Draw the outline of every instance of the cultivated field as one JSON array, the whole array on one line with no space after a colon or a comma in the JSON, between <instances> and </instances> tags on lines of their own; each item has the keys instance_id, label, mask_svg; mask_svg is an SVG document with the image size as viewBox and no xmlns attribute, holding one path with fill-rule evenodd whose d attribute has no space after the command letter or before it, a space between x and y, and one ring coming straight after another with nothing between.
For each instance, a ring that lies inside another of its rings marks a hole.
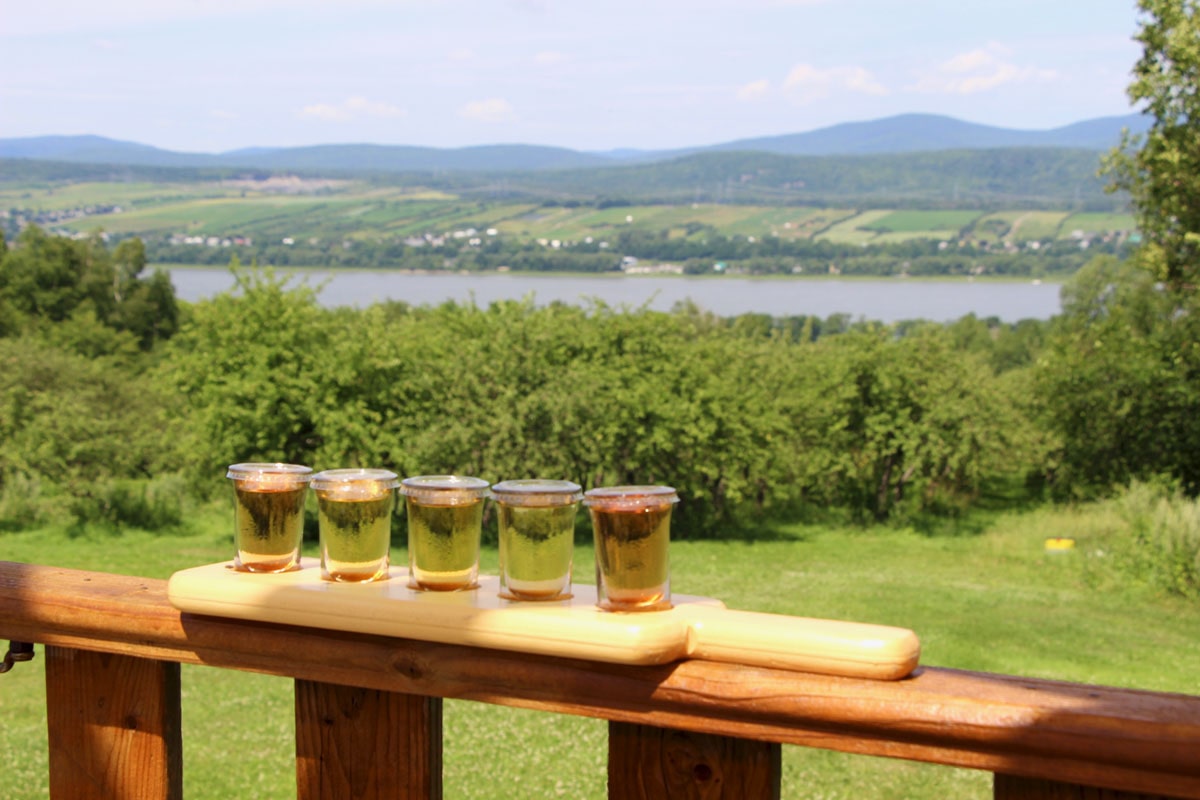
<instances>
[{"instance_id":1,"label":"cultivated field","mask_svg":"<svg viewBox=\"0 0 1200 800\"><path fill-rule=\"evenodd\" d=\"M442 193L342 181L271 180L164 184L132 183L81 183L58 186L9 186L0 191L0 207L34 220L46 227L72 232L103 231L147 237L191 236L248 237L263 241L310 240L398 239L427 233L438 235L458 230L495 228L501 234L518 238L574 242L614 238L624 230L665 231L671 237L706 237L714 231L729 236L827 239L837 243L878 244L916 239L958 240L960 236L989 243L1039 241L1133 230L1134 222L1130 215L1057 211L896 210L701 204L616 206L607 208L550 206L532 203L476 201Z\"/></svg>"}]
</instances>

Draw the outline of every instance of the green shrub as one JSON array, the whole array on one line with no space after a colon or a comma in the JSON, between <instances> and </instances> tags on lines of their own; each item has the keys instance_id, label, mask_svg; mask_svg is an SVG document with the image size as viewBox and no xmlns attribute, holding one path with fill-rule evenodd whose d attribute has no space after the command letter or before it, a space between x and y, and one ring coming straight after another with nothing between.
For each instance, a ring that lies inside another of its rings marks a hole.
<instances>
[{"instance_id":1,"label":"green shrub","mask_svg":"<svg viewBox=\"0 0 1200 800\"><path fill-rule=\"evenodd\" d=\"M1174 595L1200 599L1200 501L1186 497L1176 489L1158 482L1135 482L1119 501L1119 510L1128 527L1112 545L1112 558L1118 568L1131 579Z\"/></svg>"},{"instance_id":2,"label":"green shrub","mask_svg":"<svg viewBox=\"0 0 1200 800\"><path fill-rule=\"evenodd\" d=\"M70 500L70 510L76 524L94 524L112 527L132 527L152 531L163 531L179 527L184 519L184 507L187 494L185 483L178 476L170 475L155 479L111 479L97 482L89 487L85 493L76 493Z\"/></svg>"},{"instance_id":3,"label":"green shrub","mask_svg":"<svg viewBox=\"0 0 1200 800\"><path fill-rule=\"evenodd\" d=\"M160 509L151 513L147 510L163 501L135 500L136 491L124 482L153 476L171 470L170 464L178 458L172 398L139 372L136 363L100 358L88 358L29 336L0 341L0 516L9 527L79 518L170 518Z\"/></svg>"},{"instance_id":4,"label":"green shrub","mask_svg":"<svg viewBox=\"0 0 1200 800\"><path fill-rule=\"evenodd\" d=\"M1173 479L1161 478L1152 481L1132 483L1113 498L1086 505L1091 510L1086 526L1078 532L1080 543L1085 581L1096 589L1148 591L1200 600L1200 502L1183 494Z\"/></svg>"},{"instance_id":5,"label":"green shrub","mask_svg":"<svg viewBox=\"0 0 1200 800\"><path fill-rule=\"evenodd\" d=\"M17 473L0 483L0 530L18 530L52 524L66 521L67 517L63 512L62 505L44 491L42 478L35 476L30 476Z\"/></svg>"}]
</instances>

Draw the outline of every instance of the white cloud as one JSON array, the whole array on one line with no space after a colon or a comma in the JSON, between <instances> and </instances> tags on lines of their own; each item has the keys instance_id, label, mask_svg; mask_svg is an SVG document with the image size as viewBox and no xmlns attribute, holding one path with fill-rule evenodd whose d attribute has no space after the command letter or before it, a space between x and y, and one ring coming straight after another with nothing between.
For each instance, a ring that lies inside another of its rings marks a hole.
<instances>
[{"instance_id":1,"label":"white cloud","mask_svg":"<svg viewBox=\"0 0 1200 800\"><path fill-rule=\"evenodd\" d=\"M209 115L217 119L228 120L237 119L239 115L224 109L212 109Z\"/></svg>"},{"instance_id":2,"label":"white cloud","mask_svg":"<svg viewBox=\"0 0 1200 800\"><path fill-rule=\"evenodd\" d=\"M325 104L315 104L305 106L301 112L301 116L310 117L327 121L342 121L349 118L347 113L343 108Z\"/></svg>"},{"instance_id":3,"label":"white cloud","mask_svg":"<svg viewBox=\"0 0 1200 800\"><path fill-rule=\"evenodd\" d=\"M473 60L476 55L474 51L466 47L461 47L451 50L446 56L452 61L457 61L461 62Z\"/></svg>"},{"instance_id":4,"label":"white cloud","mask_svg":"<svg viewBox=\"0 0 1200 800\"><path fill-rule=\"evenodd\" d=\"M764 79L751 82L740 87L737 91L737 99L744 101L752 101L757 100L767 95L770 89L769 81Z\"/></svg>"},{"instance_id":5,"label":"white cloud","mask_svg":"<svg viewBox=\"0 0 1200 800\"><path fill-rule=\"evenodd\" d=\"M469 102L459 110L459 115L465 118L488 123L502 122L514 118L514 109L508 101L501 98L489 98L484 100Z\"/></svg>"},{"instance_id":6,"label":"white cloud","mask_svg":"<svg viewBox=\"0 0 1200 800\"><path fill-rule=\"evenodd\" d=\"M971 51L958 54L942 64L939 69L948 74L961 74L989 68L996 64L999 53L994 50L976 49Z\"/></svg>"},{"instance_id":7,"label":"white cloud","mask_svg":"<svg viewBox=\"0 0 1200 800\"><path fill-rule=\"evenodd\" d=\"M1057 79L1060 75L1054 70L1018 65L1009 60L1010 50L998 44L991 44L986 47L960 53L921 75L916 82L907 88L911 91L925 93L965 95L988 91L1009 83L1024 82L1045 82Z\"/></svg>"},{"instance_id":8,"label":"white cloud","mask_svg":"<svg viewBox=\"0 0 1200 800\"><path fill-rule=\"evenodd\" d=\"M356 96L349 98L346 102L346 107L353 112L365 116L384 118L395 118L404 116L404 110L400 107L379 101L370 101L362 97Z\"/></svg>"},{"instance_id":9,"label":"white cloud","mask_svg":"<svg viewBox=\"0 0 1200 800\"><path fill-rule=\"evenodd\" d=\"M397 118L405 115L405 111L400 107L378 101L372 101L360 96L351 96L340 104L315 104L304 106L300 115L326 121L347 121L364 117L379 118Z\"/></svg>"},{"instance_id":10,"label":"white cloud","mask_svg":"<svg viewBox=\"0 0 1200 800\"><path fill-rule=\"evenodd\" d=\"M803 63L797 65L790 71L783 84L785 90L804 103L813 102L827 97L836 92L846 91L878 96L887 95L889 90L874 77L870 71L860 66L841 66L822 69Z\"/></svg>"},{"instance_id":11,"label":"white cloud","mask_svg":"<svg viewBox=\"0 0 1200 800\"><path fill-rule=\"evenodd\" d=\"M539 64L544 65L552 65L562 62L566 58L563 53L556 51L544 51L537 53L534 57L534 61Z\"/></svg>"}]
</instances>

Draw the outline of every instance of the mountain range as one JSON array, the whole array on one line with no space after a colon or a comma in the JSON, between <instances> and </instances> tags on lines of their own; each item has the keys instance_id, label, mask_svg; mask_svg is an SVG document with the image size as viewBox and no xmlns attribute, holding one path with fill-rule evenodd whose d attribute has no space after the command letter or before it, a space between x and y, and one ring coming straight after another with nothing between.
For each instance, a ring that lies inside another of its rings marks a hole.
<instances>
[{"instance_id":1,"label":"mountain range","mask_svg":"<svg viewBox=\"0 0 1200 800\"><path fill-rule=\"evenodd\" d=\"M33 137L0 139L0 158L78 163L190 168L245 168L271 170L406 172L431 171L495 172L582 169L662 162L698 154L744 152L791 156L850 156L1015 148L1048 148L1105 151L1119 144L1123 128L1138 134L1148 129L1150 118L1139 114L1098 118L1048 130L1022 130L972 123L945 116L926 114L906 114L869 121L844 123L801 133L744 139L702 147L659 150L622 149L595 153L542 145L502 144L454 148L367 144L335 144L285 148L255 147L216 153L179 152L94 135Z\"/></svg>"}]
</instances>

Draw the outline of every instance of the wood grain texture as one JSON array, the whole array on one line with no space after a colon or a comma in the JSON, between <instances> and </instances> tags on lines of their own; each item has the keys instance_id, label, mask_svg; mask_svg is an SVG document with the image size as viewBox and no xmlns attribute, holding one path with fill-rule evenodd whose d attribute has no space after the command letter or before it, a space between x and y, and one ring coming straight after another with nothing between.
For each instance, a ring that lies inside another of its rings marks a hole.
<instances>
[{"instance_id":1,"label":"wood grain texture","mask_svg":"<svg viewBox=\"0 0 1200 800\"><path fill-rule=\"evenodd\" d=\"M441 800L442 794L442 699L298 680L295 685L297 764L298 800Z\"/></svg>"},{"instance_id":2,"label":"wood grain texture","mask_svg":"<svg viewBox=\"0 0 1200 800\"><path fill-rule=\"evenodd\" d=\"M113 798L174 799L182 798L182 748L180 718L179 664L106 653L88 652L51 646L46 648L47 708L51 797L66 800L109 800Z\"/></svg>"},{"instance_id":3,"label":"wood grain texture","mask_svg":"<svg viewBox=\"0 0 1200 800\"><path fill-rule=\"evenodd\" d=\"M994 781L994 800L1172 800L1166 796L1125 792L1115 790L1069 784L1049 780L997 774Z\"/></svg>"},{"instance_id":4,"label":"wood grain texture","mask_svg":"<svg viewBox=\"0 0 1200 800\"><path fill-rule=\"evenodd\" d=\"M0 638L261 672L335 684L434 697L451 697L720 735L908 759L1136 792L1200 798L1200 697L1159 693L924 667L908 679L892 682L832 677L695 660L644 668L538 657L472 648L179 614L165 599L166 582L0 562Z\"/></svg>"},{"instance_id":5,"label":"wood grain texture","mask_svg":"<svg viewBox=\"0 0 1200 800\"><path fill-rule=\"evenodd\" d=\"M609 722L608 793L610 798L628 800L780 800L781 748L779 744L660 728L629 723Z\"/></svg>"}]
</instances>

